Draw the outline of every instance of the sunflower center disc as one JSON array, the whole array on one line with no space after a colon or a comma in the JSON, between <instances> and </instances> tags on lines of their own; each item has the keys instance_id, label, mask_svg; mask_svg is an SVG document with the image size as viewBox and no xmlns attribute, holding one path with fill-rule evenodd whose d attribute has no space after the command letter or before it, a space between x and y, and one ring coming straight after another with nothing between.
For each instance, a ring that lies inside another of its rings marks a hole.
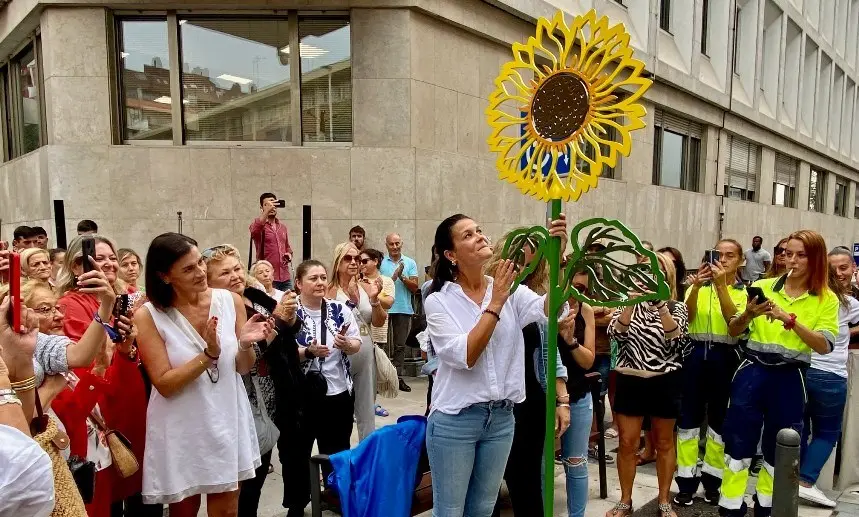
<instances>
[{"instance_id":1,"label":"sunflower center disc","mask_svg":"<svg viewBox=\"0 0 859 517\"><path fill-rule=\"evenodd\" d=\"M533 127L540 136L548 140L557 142L569 138L583 125L589 110L589 99L587 86L582 79L573 73L564 72L553 75L542 83L535 94L531 106L531 110Z\"/></svg>"}]
</instances>

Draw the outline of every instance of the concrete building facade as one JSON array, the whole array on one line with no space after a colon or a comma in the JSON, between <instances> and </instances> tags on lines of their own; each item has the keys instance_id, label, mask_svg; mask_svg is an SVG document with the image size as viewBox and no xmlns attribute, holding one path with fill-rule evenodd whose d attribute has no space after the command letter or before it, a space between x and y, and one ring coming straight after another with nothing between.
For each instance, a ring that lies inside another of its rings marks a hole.
<instances>
[{"instance_id":1,"label":"concrete building facade","mask_svg":"<svg viewBox=\"0 0 859 517\"><path fill-rule=\"evenodd\" d=\"M301 257L302 205L311 205L312 255L325 261L355 223L366 228L370 244L381 248L386 231L401 233L407 254L426 265L434 231L440 219L457 212L469 213L495 238L514 226L542 222L545 206L497 180L493 157L484 143L490 131L483 114L501 64L511 59L510 44L533 35L535 19L562 9L572 16L592 8L627 27L638 56L656 81L645 97L648 126L634 134L633 153L601 178L599 187L565 208L571 219L599 216L621 219L642 238L697 256L723 235L749 244L753 235L763 235L767 248L792 230L808 227L823 232L829 245L851 245L859 234L859 115L857 109L859 0L242 0L145 1L119 0L12 0L0 8L3 156L0 166L0 216L5 240L19 224L42 225L53 235L53 200L63 200L69 236L80 218L96 219L103 234L143 252L154 235L177 229L177 211L183 214L183 231L207 246L228 241L247 250L248 224L258 213L258 194L271 190L287 201L281 215L289 227L293 246Z\"/></svg>"}]
</instances>

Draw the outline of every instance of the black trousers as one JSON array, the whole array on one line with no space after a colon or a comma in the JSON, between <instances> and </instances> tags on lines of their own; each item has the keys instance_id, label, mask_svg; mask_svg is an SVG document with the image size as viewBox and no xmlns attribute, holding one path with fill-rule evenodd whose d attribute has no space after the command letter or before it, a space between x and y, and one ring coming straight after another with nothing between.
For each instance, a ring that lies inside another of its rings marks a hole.
<instances>
[{"instance_id":1,"label":"black trousers","mask_svg":"<svg viewBox=\"0 0 859 517\"><path fill-rule=\"evenodd\" d=\"M515 427L513 442L504 475L515 517L528 517L543 514L542 471L543 450L545 431L545 395L538 385L535 390L527 390L526 400L514 406ZM500 510L496 502L495 516Z\"/></svg>"},{"instance_id":2,"label":"black trousers","mask_svg":"<svg viewBox=\"0 0 859 517\"><path fill-rule=\"evenodd\" d=\"M262 488L268 473L269 466L271 462L272 452L261 455L261 465L256 469L254 478L245 481L241 483L238 505L238 517L256 517Z\"/></svg>"},{"instance_id":3,"label":"black trousers","mask_svg":"<svg viewBox=\"0 0 859 517\"><path fill-rule=\"evenodd\" d=\"M310 457L313 443L317 442L319 453L330 455L350 448L350 439L353 427L354 397L346 391L339 394L325 397L320 401L306 405L303 425L299 428L286 426L281 429L281 435L277 444L283 469L284 491L283 506L287 508L305 508L310 500ZM331 471L330 466L323 466L323 475L326 481Z\"/></svg>"}]
</instances>

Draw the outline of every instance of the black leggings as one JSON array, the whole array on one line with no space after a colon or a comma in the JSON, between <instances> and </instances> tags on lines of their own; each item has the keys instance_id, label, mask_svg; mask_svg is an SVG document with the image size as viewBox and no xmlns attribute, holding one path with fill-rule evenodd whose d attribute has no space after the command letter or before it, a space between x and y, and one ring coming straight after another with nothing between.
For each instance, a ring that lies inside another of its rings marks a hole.
<instances>
[{"instance_id":1,"label":"black leggings","mask_svg":"<svg viewBox=\"0 0 859 517\"><path fill-rule=\"evenodd\" d=\"M272 451L261 455L261 465L256 469L254 478L241 482L238 505L238 517L256 517L262 488L268 473L270 462L271 464Z\"/></svg>"}]
</instances>

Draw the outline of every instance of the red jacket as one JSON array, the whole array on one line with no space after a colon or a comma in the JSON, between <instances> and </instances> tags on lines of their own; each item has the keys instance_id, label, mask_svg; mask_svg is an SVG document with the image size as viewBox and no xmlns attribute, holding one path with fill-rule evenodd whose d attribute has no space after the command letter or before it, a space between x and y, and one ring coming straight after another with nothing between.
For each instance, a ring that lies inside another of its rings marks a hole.
<instances>
[{"instance_id":1,"label":"red jacket","mask_svg":"<svg viewBox=\"0 0 859 517\"><path fill-rule=\"evenodd\" d=\"M142 468L146 430L146 413L148 402L145 385L139 363L139 359L133 361L117 351L110 366L105 373L106 386L98 402L107 425L125 435L131 443L131 447L141 467L135 475L124 479L116 475L113 468L107 469L115 475L113 482L112 501L119 501L142 491ZM92 322L100 304L95 296L74 291L70 291L59 300L58 305L64 306L64 334L74 341L78 341ZM81 379L90 374L90 368L79 368L74 371Z\"/></svg>"}]
</instances>

